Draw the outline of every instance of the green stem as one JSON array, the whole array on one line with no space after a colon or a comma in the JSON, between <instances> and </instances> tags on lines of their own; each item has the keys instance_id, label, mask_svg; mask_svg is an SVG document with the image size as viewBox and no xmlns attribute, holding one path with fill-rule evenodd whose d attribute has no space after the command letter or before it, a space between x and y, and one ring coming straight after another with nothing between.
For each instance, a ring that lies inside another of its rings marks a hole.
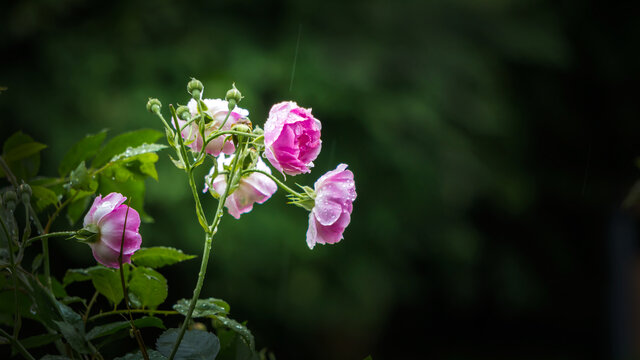
<instances>
[{"instance_id":1,"label":"green stem","mask_svg":"<svg viewBox=\"0 0 640 360\"><path fill-rule=\"evenodd\" d=\"M182 160L185 166L185 168L188 172L191 168L191 164L188 159L186 147L184 143L184 140L181 133L177 135L178 139L178 140L180 147L178 155ZM172 114L172 118L174 122L174 127L175 125L176 129L180 129L180 128L177 116L175 113L175 110L172 105L170 105L170 109Z\"/></svg>"},{"instance_id":2,"label":"green stem","mask_svg":"<svg viewBox=\"0 0 640 360\"><path fill-rule=\"evenodd\" d=\"M257 169L248 169L250 170L245 170L243 171L243 175L249 173L251 173L255 172L263 174L269 177L277 183L281 188L295 196L300 197L303 195L295 191L286 185L281 181L278 179L273 175L267 172Z\"/></svg>"},{"instance_id":3,"label":"green stem","mask_svg":"<svg viewBox=\"0 0 640 360\"><path fill-rule=\"evenodd\" d=\"M160 111L159 110L155 112L154 112L160 119L168 130L172 130L168 123L167 122L164 118Z\"/></svg>"},{"instance_id":4,"label":"green stem","mask_svg":"<svg viewBox=\"0 0 640 360\"><path fill-rule=\"evenodd\" d=\"M144 313L164 315L166 316L171 315L180 315L180 313L176 311L168 310L161 310L139 309L131 309L130 313ZM93 321L100 318L107 316L113 315L126 314L130 311L127 310L114 310L110 311L97 314L88 318L88 321Z\"/></svg>"},{"instance_id":5,"label":"green stem","mask_svg":"<svg viewBox=\"0 0 640 360\"><path fill-rule=\"evenodd\" d=\"M199 196L193 175L193 169L188 169L188 176L190 188L195 201L196 207L196 213L200 224L203 228L206 233L208 230L208 222L200 201Z\"/></svg>"},{"instance_id":6,"label":"green stem","mask_svg":"<svg viewBox=\"0 0 640 360\"><path fill-rule=\"evenodd\" d=\"M17 338L13 338L12 336L2 329L0 327L0 334L6 337L17 349L25 358L31 360L35 360L35 358L31 355Z\"/></svg>"},{"instance_id":7,"label":"green stem","mask_svg":"<svg viewBox=\"0 0 640 360\"><path fill-rule=\"evenodd\" d=\"M214 132L211 136L207 138L205 143L207 143L207 144L214 139L220 136L225 135L239 135L251 137L258 137L261 135L251 133L243 132L232 130L225 130L227 131Z\"/></svg>"},{"instance_id":8,"label":"green stem","mask_svg":"<svg viewBox=\"0 0 640 360\"><path fill-rule=\"evenodd\" d=\"M173 360L178 350L179 345L183 338L193 313L203 285L208 264L213 238L223 215L224 205L229 194L232 183L237 172L237 168L239 160L242 156L243 151L246 146L245 142L245 147L241 149L234 159L225 191L219 200L215 215L211 225L206 231L205 242L200 270L198 274L197 282L186 316L178 334L177 338L168 360ZM199 198L197 198L196 202L199 202Z\"/></svg>"},{"instance_id":9,"label":"green stem","mask_svg":"<svg viewBox=\"0 0 640 360\"><path fill-rule=\"evenodd\" d=\"M83 321L85 325L88 319L88 317L92 307L96 301L99 294L99 293L100 292L96 291L90 301L83 316Z\"/></svg>"},{"instance_id":10,"label":"green stem","mask_svg":"<svg viewBox=\"0 0 640 360\"><path fill-rule=\"evenodd\" d=\"M30 239L26 240L26 247L37 240L44 239L46 239L50 237L54 237L59 236L57 237L70 236L76 234L76 231L65 231L61 232L55 232L44 234L30 238Z\"/></svg>"}]
</instances>

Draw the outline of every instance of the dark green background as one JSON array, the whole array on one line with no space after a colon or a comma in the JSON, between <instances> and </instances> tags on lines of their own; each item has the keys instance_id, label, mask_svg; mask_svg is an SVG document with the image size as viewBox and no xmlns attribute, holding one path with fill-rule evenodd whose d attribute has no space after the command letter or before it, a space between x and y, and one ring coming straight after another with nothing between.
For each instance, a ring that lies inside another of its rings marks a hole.
<instances>
[{"instance_id":1,"label":"dark green background","mask_svg":"<svg viewBox=\"0 0 640 360\"><path fill-rule=\"evenodd\" d=\"M229 300L234 318L248 321L260 347L272 348L279 359L361 359L371 353L374 359L612 359L629 353L628 334L611 315L611 219L622 217L619 205L638 174L633 161L638 152L638 42L637 9L606 2L572 1L276 1L259 4L238 1L204 2L136 1L112 2L22 0L0 5L0 85L9 87L0 96L0 142L19 129L50 145L43 153L43 173L53 175L62 156L79 137L108 127L111 135L138 128L162 128L161 123L144 109L148 97L158 97L164 104L187 103L186 83L192 75L203 81L206 97L221 97L234 81L245 97L240 106L250 110L253 123L262 125L272 103L291 99L312 110L323 125L323 150L312 173L288 181L311 185L320 175L344 161L354 171L358 195L351 222L341 243L309 250L305 243L307 212L287 205L282 191L239 221L226 215L218 233L203 295ZM199 255L203 240L184 175L172 165L164 152L158 165L160 182L147 181L146 211L157 220L141 227L145 245L171 245ZM163 270L171 285L167 305L182 297L190 297L198 267L197 259ZM93 265L89 250L82 245L55 242L52 264L60 277L66 268ZM135 348L133 341L123 343L121 351ZM207 199L208 213L214 212L214 202ZM68 229L64 221L57 222L57 229Z\"/></svg>"}]
</instances>

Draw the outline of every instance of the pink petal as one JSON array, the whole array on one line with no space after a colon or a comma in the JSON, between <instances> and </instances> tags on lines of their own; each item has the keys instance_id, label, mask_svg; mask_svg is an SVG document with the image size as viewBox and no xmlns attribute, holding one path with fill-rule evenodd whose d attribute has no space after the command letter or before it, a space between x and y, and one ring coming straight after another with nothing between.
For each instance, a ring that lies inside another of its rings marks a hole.
<instances>
[{"instance_id":1,"label":"pink petal","mask_svg":"<svg viewBox=\"0 0 640 360\"><path fill-rule=\"evenodd\" d=\"M324 226L328 226L336 222L340 216L342 212L342 208L341 204L335 202L330 200L325 196L318 196L315 200L315 206L312 210L317 220L320 224Z\"/></svg>"},{"instance_id":2,"label":"pink petal","mask_svg":"<svg viewBox=\"0 0 640 360\"><path fill-rule=\"evenodd\" d=\"M100 241L105 243L109 247L115 251L119 252L121 244L125 220L125 216L127 213L127 205L121 205L112 212L104 216L98 225L100 228ZM123 254L131 254L139 249L142 241L142 239L138 231L140 224L140 218L138 213L135 209L129 208L128 215L126 222L126 230L124 240Z\"/></svg>"},{"instance_id":3,"label":"pink petal","mask_svg":"<svg viewBox=\"0 0 640 360\"><path fill-rule=\"evenodd\" d=\"M93 256L99 263L105 266L112 268L119 268L119 252L115 251L102 242L94 242L96 243L89 244L92 249ZM131 263L131 255L123 254L122 259L122 263Z\"/></svg>"},{"instance_id":4,"label":"pink petal","mask_svg":"<svg viewBox=\"0 0 640 360\"><path fill-rule=\"evenodd\" d=\"M103 198L97 197L94 202L89 212L85 217L84 222L85 222L85 226L90 223L98 223L104 216L112 211L118 206L124 203L126 199L122 194L113 192L109 194Z\"/></svg>"},{"instance_id":5,"label":"pink petal","mask_svg":"<svg viewBox=\"0 0 640 360\"><path fill-rule=\"evenodd\" d=\"M307 244L310 249L313 249L315 245L318 241L316 222L313 212L310 212L309 217L309 225L308 230L306 236L306 240Z\"/></svg>"}]
</instances>

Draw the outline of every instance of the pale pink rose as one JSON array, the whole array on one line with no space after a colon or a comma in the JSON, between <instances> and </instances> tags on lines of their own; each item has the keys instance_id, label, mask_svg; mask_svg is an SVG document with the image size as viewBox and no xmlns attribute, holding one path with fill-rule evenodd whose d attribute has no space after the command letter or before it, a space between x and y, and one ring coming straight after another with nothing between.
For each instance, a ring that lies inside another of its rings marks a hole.
<instances>
[{"instance_id":1,"label":"pale pink rose","mask_svg":"<svg viewBox=\"0 0 640 360\"><path fill-rule=\"evenodd\" d=\"M306 237L309 248L312 250L316 243L325 244L331 244L339 242L343 237L343 232L350 222L350 217L353 207L353 202L356 198L355 184L353 174L350 170L346 170L347 164L340 164L336 169L328 172L322 176L316 181L314 186L316 195L314 208L311 211L309 217L309 226Z\"/></svg>"},{"instance_id":2,"label":"pale pink rose","mask_svg":"<svg viewBox=\"0 0 640 360\"><path fill-rule=\"evenodd\" d=\"M203 101L208 108L206 112L213 120L205 124L205 137L211 135L214 131L219 130L228 112L228 102L220 99L204 99ZM207 144L205 151L214 156L218 156L221 152L227 154L232 154L235 150L235 146L228 136L223 135L216 138ZM198 131L198 126L196 122L193 122L182 131L182 135L188 146L194 151L199 152L202 148L203 140ZM227 121L221 130L230 130L232 126L240 119L248 117L249 112L236 106L229 116ZM187 105L192 116L198 115L196 101L192 98ZM180 119L178 122L181 127L187 122Z\"/></svg>"},{"instance_id":3,"label":"pale pink rose","mask_svg":"<svg viewBox=\"0 0 640 360\"><path fill-rule=\"evenodd\" d=\"M288 101L275 104L271 109L266 123L264 132L265 154L270 163L280 172L290 175L295 175L309 172L321 149L321 124L319 120L315 119L311 113L311 109L300 108L295 102Z\"/></svg>"},{"instance_id":4,"label":"pale pink rose","mask_svg":"<svg viewBox=\"0 0 640 360\"><path fill-rule=\"evenodd\" d=\"M127 211L128 206L124 204L126 197L118 193L111 193L104 197L100 195L96 197L89 211L84 218L84 228L99 232L96 236L89 244L91 248L95 259L100 263L105 266L113 268L119 268L119 264L118 260L121 248L124 227L126 218L126 230L124 236L124 245L122 251L122 259L123 263L131 263L131 255L140 248L142 239L139 233L140 217L137 211L131 208Z\"/></svg>"},{"instance_id":5,"label":"pale pink rose","mask_svg":"<svg viewBox=\"0 0 640 360\"><path fill-rule=\"evenodd\" d=\"M263 174L254 172L239 178L238 187L226 198L225 205L230 215L239 220L241 214L250 212L253 208L254 203L262 204L268 200L277 190L277 184L270 178ZM227 182L226 175L219 175L212 179L215 170L213 167L209 174L205 178L205 185L204 192L209 191L216 197L221 196L226 190ZM217 159L219 172L224 171L224 165L229 166L233 160L233 156L226 158L221 154ZM259 158L255 168L271 174L271 169Z\"/></svg>"}]
</instances>

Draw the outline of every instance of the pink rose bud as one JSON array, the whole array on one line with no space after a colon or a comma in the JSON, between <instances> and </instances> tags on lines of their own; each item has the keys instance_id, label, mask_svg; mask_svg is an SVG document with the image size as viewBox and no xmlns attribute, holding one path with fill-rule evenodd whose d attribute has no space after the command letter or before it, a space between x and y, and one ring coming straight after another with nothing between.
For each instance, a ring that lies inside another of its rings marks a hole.
<instances>
[{"instance_id":1,"label":"pink rose bud","mask_svg":"<svg viewBox=\"0 0 640 360\"><path fill-rule=\"evenodd\" d=\"M221 129L220 128L229 110L227 101L219 99L204 99L203 101L208 108L205 112L214 120L205 124L205 137L207 137L217 130L230 130L232 126L240 119L246 118L249 113L247 110L237 107L231 112L227 121ZM234 144L227 136L223 135L216 138L207 144L205 151L214 156L218 156L221 152L227 154L232 154L235 150ZM185 140L188 147L197 152L201 151L204 142L199 132L197 122L194 121L182 131L182 135ZM198 114L196 101L192 98L187 105L192 117ZM181 127L188 121L178 120Z\"/></svg>"},{"instance_id":2,"label":"pink rose bud","mask_svg":"<svg viewBox=\"0 0 640 360\"><path fill-rule=\"evenodd\" d=\"M309 226L306 237L309 248L312 250L316 243L325 244L331 244L339 242L343 237L343 232L350 222L350 217L353 207L353 202L356 198L355 184L353 174L350 170L346 170L347 164L340 164L336 169L328 172L319 178L315 183L315 206L311 211L309 217Z\"/></svg>"},{"instance_id":3,"label":"pink rose bud","mask_svg":"<svg viewBox=\"0 0 640 360\"><path fill-rule=\"evenodd\" d=\"M290 175L295 175L309 172L321 149L321 124L319 120L315 119L311 113L311 109L307 109L300 107L293 101L277 103L271 108L264 131L265 154L270 163L280 172Z\"/></svg>"},{"instance_id":4,"label":"pink rose bud","mask_svg":"<svg viewBox=\"0 0 640 360\"><path fill-rule=\"evenodd\" d=\"M89 211L84 218L84 228L90 232L96 233L88 242L91 248L95 259L102 265L113 268L119 268L119 263L118 259L120 254L126 216L126 230L124 233L124 244L122 247L122 263L131 263L131 255L140 248L142 239L139 233L140 217L137 211L124 204L126 197L118 193L111 193L103 198L100 195L96 197Z\"/></svg>"},{"instance_id":5,"label":"pink rose bud","mask_svg":"<svg viewBox=\"0 0 640 360\"><path fill-rule=\"evenodd\" d=\"M277 185L272 179L265 175L260 173L251 173L239 179L238 186L227 198L225 202L225 206L230 214L235 218L239 219L241 214L250 212L253 208L254 203L262 204L267 201L277 190ZM226 190L227 182L226 175L221 174L212 179L215 170L213 167L209 174L205 178L205 187L204 192L209 191L216 197L222 196ZM224 165L229 166L234 156L225 159L224 155L217 157L218 165L218 171L224 171ZM260 158L255 167L270 174L272 172Z\"/></svg>"}]
</instances>

